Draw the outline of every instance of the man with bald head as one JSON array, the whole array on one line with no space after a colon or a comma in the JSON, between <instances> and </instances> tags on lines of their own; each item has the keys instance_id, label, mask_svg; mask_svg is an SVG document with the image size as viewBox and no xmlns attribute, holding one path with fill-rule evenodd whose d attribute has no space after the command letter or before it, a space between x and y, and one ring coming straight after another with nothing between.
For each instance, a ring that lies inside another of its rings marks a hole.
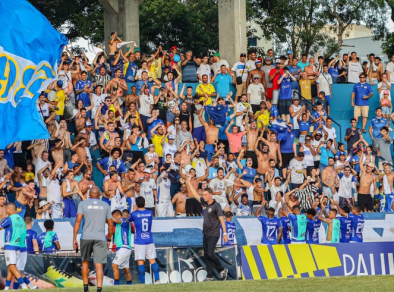
<instances>
[{"instance_id":1,"label":"man with bald head","mask_svg":"<svg viewBox=\"0 0 394 292\"><path fill-rule=\"evenodd\" d=\"M15 277L22 289L28 289L28 288L20 272L17 267L19 260L19 258L21 247L20 241L25 241L26 237L26 226L24 221L22 217L17 214L17 206L13 203L8 203L6 207L6 212L8 216L2 220L0 226L0 230L4 229L5 232L4 237L4 252L7 269L7 275L5 289L3 290L9 290L10 288L12 277Z\"/></svg>"},{"instance_id":2,"label":"man with bald head","mask_svg":"<svg viewBox=\"0 0 394 292\"><path fill-rule=\"evenodd\" d=\"M84 292L89 292L89 281L88 283L90 257L93 255L96 270L97 280L97 292L102 292L103 276L103 265L107 263L107 249L109 248L113 231L113 224L110 206L99 199L101 194L98 187L95 186L90 189L90 199L81 202L78 207L77 215L74 227L73 238L73 245L75 250L77 251L79 246L77 235L83 218L84 220L83 229L81 239L82 274L84 287ZM105 223L108 223L108 236L105 235Z\"/></svg>"}]
</instances>

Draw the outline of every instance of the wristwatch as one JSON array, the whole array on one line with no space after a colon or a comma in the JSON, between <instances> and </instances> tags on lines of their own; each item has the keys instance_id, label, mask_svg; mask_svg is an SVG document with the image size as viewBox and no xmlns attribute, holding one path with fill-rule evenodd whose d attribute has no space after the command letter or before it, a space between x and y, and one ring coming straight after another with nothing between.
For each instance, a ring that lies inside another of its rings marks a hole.
<instances>
[{"instance_id":1,"label":"wristwatch","mask_svg":"<svg viewBox=\"0 0 394 292\"><path fill-rule=\"evenodd\" d=\"M223 233L223 235L227 235L227 233Z\"/></svg>"}]
</instances>

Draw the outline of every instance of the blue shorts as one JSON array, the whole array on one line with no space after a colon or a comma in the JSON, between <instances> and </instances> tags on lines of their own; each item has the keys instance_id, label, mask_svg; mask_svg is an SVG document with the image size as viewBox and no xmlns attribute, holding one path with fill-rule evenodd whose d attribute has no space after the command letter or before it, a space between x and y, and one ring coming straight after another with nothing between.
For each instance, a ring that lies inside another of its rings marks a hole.
<instances>
[{"instance_id":1,"label":"blue shorts","mask_svg":"<svg viewBox=\"0 0 394 292\"><path fill-rule=\"evenodd\" d=\"M16 206L17 210L17 214L21 216L23 218L25 217L26 209L26 205L21 204L19 201L15 200L14 202Z\"/></svg>"},{"instance_id":2,"label":"blue shorts","mask_svg":"<svg viewBox=\"0 0 394 292\"><path fill-rule=\"evenodd\" d=\"M382 114L390 114L390 108L385 106L383 106L382 109Z\"/></svg>"},{"instance_id":3,"label":"blue shorts","mask_svg":"<svg viewBox=\"0 0 394 292\"><path fill-rule=\"evenodd\" d=\"M167 122L173 123L174 119L175 119L175 115L172 111L172 109L170 112L170 110L166 112L166 118Z\"/></svg>"},{"instance_id":4,"label":"blue shorts","mask_svg":"<svg viewBox=\"0 0 394 292\"><path fill-rule=\"evenodd\" d=\"M205 150L207 151L208 156L208 160L211 161L211 159L214 153L215 149L214 145L210 144L206 144L205 146Z\"/></svg>"},{"instance_id":5,"label":"blue shorts","mask_svg":"<svg viewBox=\"0 0 394 292\"><path fill-rule=\"evenodd\" d=\"M75 218L77 213L77 210L75 205L74 200L65 198L63 199L64 207L63 214L64 218Z\"/></svg>"},{"instance_id":6,"label":"blue shorts","mask_svg":"<svg viewBox=\"0 0 394 292\"><path fill-rule=\"evenodd\" d=\"M206 135L204 127L203 126L201 127L197 127L193 129L193 138L197 139L197 140L199 143L202 139L205 143L206 139Z\"/></svg>"}]
</instances>

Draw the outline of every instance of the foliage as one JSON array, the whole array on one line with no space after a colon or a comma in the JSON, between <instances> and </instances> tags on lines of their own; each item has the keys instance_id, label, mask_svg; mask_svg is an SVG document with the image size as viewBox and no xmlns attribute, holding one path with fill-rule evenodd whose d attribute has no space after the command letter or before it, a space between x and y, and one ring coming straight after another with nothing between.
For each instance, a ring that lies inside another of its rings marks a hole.
<instances>
[{"instance_id":1,"label":"foliage","mask_svg":"<svg viewBox=\"0 0 394 292\"><path fill-rule=\"evenodd\" d=\"M382 45L382 51L387 57L390 61L392 55L394 55L394 33L388 33Z\"/></svg>"}]
</instances>

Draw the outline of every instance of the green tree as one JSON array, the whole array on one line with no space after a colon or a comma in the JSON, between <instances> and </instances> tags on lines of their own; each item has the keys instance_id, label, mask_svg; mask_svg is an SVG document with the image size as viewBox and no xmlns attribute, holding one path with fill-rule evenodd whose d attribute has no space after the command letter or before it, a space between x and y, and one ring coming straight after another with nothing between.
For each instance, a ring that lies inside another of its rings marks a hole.
<instances>
[{"instance_id":1,"label":"green tree","mask_svg":"<svg viewBox=\"0 0 394 292\"><path fill-rule=\"evenodd\" d=\"M104 30L104 25L103 8L98 0L66 0L68 1L60 0L28 0L31 4L47 17L47 18L55 28L61 30L68 38L71 42L77 38L81 37L88 40L94 44L103 42Z\"/></svg>"},{"instance_id":2,"label":"green tree","mask_svg":"<svg viewBox=\"0 0 394 292\"><path fill-rule=\"evenodd\" d=\"M206 53L211 50L218 50L218 12L217 1L211 0L190 0L186 1L172 0L153 0L151 1L145 1L140 4L140 40L142 49L146 51L150 51L161 45L167 50L174 45L185 49L189 49L196 53Z\"/></svg>"},{"instance_id":3,"label":"green tree","mask_svg":"<svg viewBox=\"0 0 394 292\"><path fill-rule=\"evenodd\" d=\"M382 45L382 50L383 52L388 58L390 60L392 55L394 55L394 33L388 33Z\"/></svg>"}]
</instances>

